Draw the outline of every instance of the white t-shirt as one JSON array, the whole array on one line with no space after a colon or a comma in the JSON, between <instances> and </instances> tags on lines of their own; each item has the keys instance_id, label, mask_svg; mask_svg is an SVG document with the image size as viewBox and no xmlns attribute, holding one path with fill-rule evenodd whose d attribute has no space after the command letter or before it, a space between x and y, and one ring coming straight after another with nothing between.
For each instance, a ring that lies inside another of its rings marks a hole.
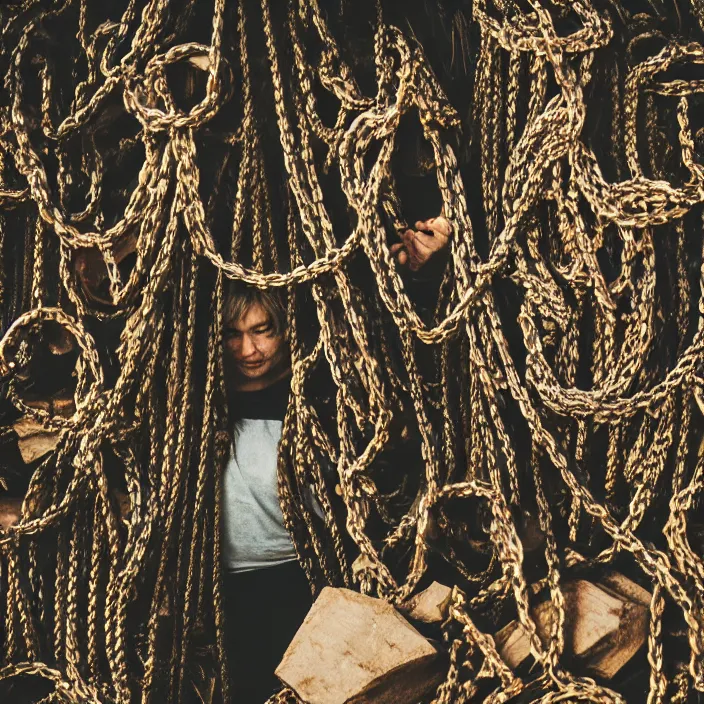
<instances>
[{"instance_id":1,"label":"white t-shirt","mask_svg":"<svg viewBox=\"0 0 704 704\"><path fill-rule=\"evenodd\" d=\"M226 467L223 480L223 553L225 570L241 572L275 566L296 559L296 554L288 532L284 525L278 494L277 479L277 453L282 431L282 421L266 419L244 419L238 423L235 435L235 449Z\"/></svg>"}]
</instances>

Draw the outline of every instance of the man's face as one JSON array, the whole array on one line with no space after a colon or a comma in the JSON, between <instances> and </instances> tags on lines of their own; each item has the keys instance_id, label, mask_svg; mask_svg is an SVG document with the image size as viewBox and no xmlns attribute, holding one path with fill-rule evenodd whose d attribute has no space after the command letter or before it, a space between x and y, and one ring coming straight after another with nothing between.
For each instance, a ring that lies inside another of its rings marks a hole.
<instances>
[{"instance_id":1,"label":"man's face","mask_svg":"<svg viewBox=\"0 0 704 704\"><path fill-rule=\"evenodd\" d=\"M225 321L224 332L225 353L233 363L238 373L244 378L250 381L260 379L276 369L284 359L287 351L283 334L275 334L271 318L265 309L258 303L253 303L239 319Z\"/></svg>"}]
</instances>

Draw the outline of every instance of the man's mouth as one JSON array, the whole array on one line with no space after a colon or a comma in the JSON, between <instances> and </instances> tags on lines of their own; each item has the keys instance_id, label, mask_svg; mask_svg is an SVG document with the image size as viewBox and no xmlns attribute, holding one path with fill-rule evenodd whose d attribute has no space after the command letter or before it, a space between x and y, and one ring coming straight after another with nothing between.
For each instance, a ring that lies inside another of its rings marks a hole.
<instances>
[{"instance_id":1,"label":"man's mouth","mask_svg":"<svg viewBox=\"0 0 704 704\"><path fill-rule=\"evenodd\" d=\"M262 366L265 362L267 360L259 360L261 361L251 362L240 362L239 366L243 368L250 369L256 368Z\"/></svg>"}]
</instances>

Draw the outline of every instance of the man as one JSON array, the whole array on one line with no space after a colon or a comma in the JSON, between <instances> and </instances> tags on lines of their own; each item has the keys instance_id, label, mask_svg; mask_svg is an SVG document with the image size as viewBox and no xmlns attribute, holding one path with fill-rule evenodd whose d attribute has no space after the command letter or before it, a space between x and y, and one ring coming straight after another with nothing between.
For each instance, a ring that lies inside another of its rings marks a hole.
<instances>
[{"instance_id":1,"label":"man","mask_svg":"<svg viewBox=\"0 0 704 704\"><path fill-rule=\"evenodd\" d=\"M262 704L279 685L273 672L311 605L311 592L304 573L297 561L294 548L284 524L278 497L277 478L277 450L288 402L291 369L285 326L285 311L278 292L240 286L227 295L224 314L224 353L230 412L233 419L234 452L226 468L223 481L224 598L226 615L226 635L234 701L240 704ZM422 222L400 234L401 242L392 245L391 250L401 266L417 272L437 252L447 245L451 230L449 222L443 216Z\"/></svg>"}]
</instances>

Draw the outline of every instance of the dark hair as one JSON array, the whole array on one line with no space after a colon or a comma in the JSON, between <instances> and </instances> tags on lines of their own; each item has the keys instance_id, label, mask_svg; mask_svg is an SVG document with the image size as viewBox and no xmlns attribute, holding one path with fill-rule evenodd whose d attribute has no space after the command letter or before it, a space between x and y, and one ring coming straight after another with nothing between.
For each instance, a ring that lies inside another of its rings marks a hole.
<instances>
[{"instance_id":1,"label":"dark hair","mask_svg":"<svg viewBox=\"0 0 704 704\"><path fill-rule=\"evenodd\" d=\"M236 281L231 283L226 289L223 313L225 321L238 319L245 315L249 308L255 304L261 305L270 317L274 334L279 335L285 331L286 323L286 310L283 296L278 289L262 289Z\"/></svg>"}]
</instances>

